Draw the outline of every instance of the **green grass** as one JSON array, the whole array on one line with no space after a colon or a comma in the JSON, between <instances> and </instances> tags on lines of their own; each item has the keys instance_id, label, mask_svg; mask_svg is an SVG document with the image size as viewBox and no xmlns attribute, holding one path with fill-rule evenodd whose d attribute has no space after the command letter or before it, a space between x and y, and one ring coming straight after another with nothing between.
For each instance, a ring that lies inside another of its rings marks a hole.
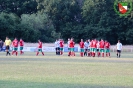
<instances>
[{"instance_id":1,"label":"green grass","mask_svg":"<svg viewBox=\"0 0 133 88\"><path fill-rule=\"evenodd\" d=\"M78 53L76 57L68 57L66 52L64 56L57 56L56 57L54 53L45 53L45 56L35 56L35 53L28 53L28 52L21 56L5 56L5 53L0 53L0 88L133 88L133 54L131 53L124 53L122 54L122 58L116 58L116 57L115 53L112 53L112 57L110 58L99 58L85 57L81 58Z\"/></svg>"}]
</instances>

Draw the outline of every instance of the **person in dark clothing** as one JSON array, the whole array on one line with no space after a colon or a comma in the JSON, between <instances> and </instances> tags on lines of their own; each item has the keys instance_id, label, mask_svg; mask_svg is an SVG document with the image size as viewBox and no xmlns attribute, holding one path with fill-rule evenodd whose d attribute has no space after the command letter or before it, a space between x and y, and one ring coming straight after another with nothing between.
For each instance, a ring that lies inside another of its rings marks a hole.
<instances>
[{"instance_id":1,"label":"person in dark clothing","mask_svg":"<svg viewBox=\"0 0 133 88\"><path fill-rule=\"evenodd\" d=\"M3 42L0 38L0 51L2 51L3 46Z\"/></svg>"}]
</instances>

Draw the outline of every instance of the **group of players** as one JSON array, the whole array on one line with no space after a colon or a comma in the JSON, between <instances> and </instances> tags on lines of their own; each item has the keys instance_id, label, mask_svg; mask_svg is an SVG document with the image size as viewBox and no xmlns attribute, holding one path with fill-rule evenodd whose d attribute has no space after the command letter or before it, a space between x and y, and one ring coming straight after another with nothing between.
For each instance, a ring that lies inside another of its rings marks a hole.
<instances>
[{"instance_id":1,"label":"group of players","mask_svg":"<svg viewBox=\"0 0 133 88\"><path fill-rule=\"evenodd\" d=\"M110 57L110 44L109 42L105 40L105 42L102 38L100 41L95 39L89 40L91 39L89 39L84 42L82 38L79 44L80 48L80 55L81 57L85 56L94 57L97 55L98 57L102 56L103 58L105 53L106 53L106 57ZM63 53L64 41L61 39L57 40L56 40L55 44L56 50L56 55L62 55ZM68 56L75 56L74 47L75 47L75 43L73 38L69 39L68 39L67 45L68 49L69 53L68 51Z\"/></svg>"},{"instance_id":2,"label":"group of players","mask_svg":"<svg viewBox=\"0 0 133 88\"><path fill-rule=\"evenodd\" d=\"M17 57L18 53L18 46L20 46L20 54L21 54L25 53L21 50L23 50L24 42L21 38L19 42L16 37L11 43L11 40L7 37L6 36L5 44L4 44L6 47L6 53L7 51L6 56L8 55L12 55L10 53L10 46L14 47L13 48L12 50L12 54L13 56L15 54Z\"/></svg>"},{"instance_id":3,"label":"group of players","mask_svg":"<svg viewBox=\"0 0 133 88\"><path fill-rule=\"evenodd\" d=\"M10 47L12 47L12 55L14 55L14 53L17 57L18 53L18 48L20 45L20 55L24 54L23 50L24 44L24 42L21 38L19 42L17 38L15 38L11 43L11 40L7 37L6 36L5 44L4 44L6 47L6 53L7 51L6 56L11 55L10 52ZM38 50L36 54L37 57L40 51L41 52L43 56L44 54L44 52L42 50L42 43L39 39L38 42Z\"/></svg>"},{"instance_id":4,"label":"group of players","mask_svg":"<svg viewBox=\"0 0 133 88\"><path fill-rule=\"evenodd\" d=\"M106 39L105 42L102 38L100 41L95 39L90 40L86 40L86 43L85 41L84 43L82 38L80 44L79 42L80 48L80 55L81 57L85 56L94 57L97 55L97 57L101 57L100 56L104 57L105 55L103 54L106 54L106 57L110 57L110 44Z\"/></svg>"},{"instance_id":5,"label":"group of players","mask_svg":"<svg viewBox=\"0 0 133 88\"><path fill-rule=\"evenodd\" d=\"M105 57L105 53L106 55L106 57L110 57L110 43L106 40L101 39L100 41L95 39L89 40L91 39L89 39L84 42L82 38L79 44L80 50L80 55L81 57L85 56L92 57ZM6 49L6 53L7 51L6 55L11 55L9 51L10 49L10 44L13 48L12 50L12 54L13 56L15 54L17 57L18 53L18 46L20 46L20 55L24 53L23 51L24 43L24 42L21 38L19 42L16 37L11 43L11 41L7 36L6 38L5 43ZM56 55L63 55L64 42L63 39L58 39L60 40L56 40L55 43ZM75 43L73 38L69 39L68 39L67 45L68 49L68 56L75 56L75 52L74 47L75 49ZM36 54L37 57L40 51L42 54L43 55L44 55L44 51L43 53L42 48L43 46L41 40L38 40L38 50ZM120 57L121 50L122 48L122 44L120 42L119 40L116 46L117 48L117 57Z\"/></svg>"}]
</instances>

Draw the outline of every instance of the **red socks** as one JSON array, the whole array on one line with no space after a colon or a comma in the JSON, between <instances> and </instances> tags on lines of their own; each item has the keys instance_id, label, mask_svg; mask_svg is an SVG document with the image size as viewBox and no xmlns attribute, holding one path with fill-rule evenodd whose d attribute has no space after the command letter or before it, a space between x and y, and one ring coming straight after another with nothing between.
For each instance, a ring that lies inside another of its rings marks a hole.
<instances>
[{"instance_id":1,"label":"red socks","mask_svg":"<svg viewBox=\"0 0 133 88\"><path fill-rule=\"evenodd\" d=\"M44 52L42 52L43 57L44 56Z\"/></svg>"},{"instance_id":2,"label":"red socks","mask_svg":"<svg viewBox=\"0 0 133 88\"><path fill-rule=\"evenodd\" d=\"M90 53L88 53L88 57L90 57Z\"/></svg>"},{"instance_id":3,"label":"red socks","mask_svg":"<svg viewBox=\"0 0 133 88\"><path fill-rule=\"evenodd\" d=\"M81 51L80 55L82 58L84 53L82 52Z\"/></svg>"},{"instance_id":4,"label":"red socks","mask_svg":"<svg viewBox=\"0 0 133 88\"><path fill-rule=\"evenodd\" d=\"M63 51L62 52L61 50L60 55L63 55Z\"/></svg>"},{"instance_id":5,"label":"red socks","mask_svg":"<svg viewBox=\"0 0 133 88\"><path fill-rule=\"evenodd\" d=\"M71 52L69 52L68 55L69 57L71 54Z\"/></svg>"},{"instance_id":6,"label":"red socks","mask_svg":"<svg viewBox=\"0 0 133 88\"><path fill-rule=\"evenodd\" d=\"M38 56L39 52L37 52L36 56ZM43 57L44 56L44 52L42 52Z\"/></svg>"},{"instance_id":7,"label":"red socks","mask_svg":"<svg viewBox=\"0 0 133 88\"><path fill-rule=\"evenodd\" d=\"M12 51L12 56L15 52L16 51Z\"/></svg>"},{"instance_id":8,"label":"red socks","mask_svg":"<svg viewBox=\"0 0 133 88\"><path fill-rule=\"evenodd\" d=\"M39 52L37 52L36 56L38 56Z\"/></svg>"},{"instance_id":9,"label":"red socks","mask_svg":"<svg viewBox=\"0 0 133 88\"><path fill-rule=\"evenodd\" d=\"M102 53L102 57L104 57L104 53Z\"/></svg>"},{"instance_id":10,"label":"red socks","mask_svg":"<svg viewBox=\"0 0 133 88\"><path fill-rule=\"evenodd\" d=\"M16 50L16 55L17 57L18 53Z\"/></svg>"},{"instance_id":11,"label":"red socks","mask_svg":"<svg viewBox=\"0 0 133 88\"><path fill-rule=\"evenodd\" d=\"M100 52L98 52L98 57L100 57Z\"/></svg>"}]
</instances>

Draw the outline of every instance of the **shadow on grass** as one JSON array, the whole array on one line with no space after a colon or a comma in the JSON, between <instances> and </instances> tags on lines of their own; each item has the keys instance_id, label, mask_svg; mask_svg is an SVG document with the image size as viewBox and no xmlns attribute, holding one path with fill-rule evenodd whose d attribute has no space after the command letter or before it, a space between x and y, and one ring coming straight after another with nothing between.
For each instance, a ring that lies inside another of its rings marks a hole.
<instances>
[{"instance_id":1,"label":"shadow on grass","mask_svg":"<svg viewBox=\"0 0 133 88\"><path fill-rule=\"evenodd\" d=\"M63 83L47 83L43 82L45 83L39 82L30 82L18 81L20 82L16 81L4 81L0 80L0 88L133 88L133 87L125 86L115 86L109 85L111 86L98 85L88 84L90 83L86 84L77 84Z\"/></svg>"}]
</instances>

